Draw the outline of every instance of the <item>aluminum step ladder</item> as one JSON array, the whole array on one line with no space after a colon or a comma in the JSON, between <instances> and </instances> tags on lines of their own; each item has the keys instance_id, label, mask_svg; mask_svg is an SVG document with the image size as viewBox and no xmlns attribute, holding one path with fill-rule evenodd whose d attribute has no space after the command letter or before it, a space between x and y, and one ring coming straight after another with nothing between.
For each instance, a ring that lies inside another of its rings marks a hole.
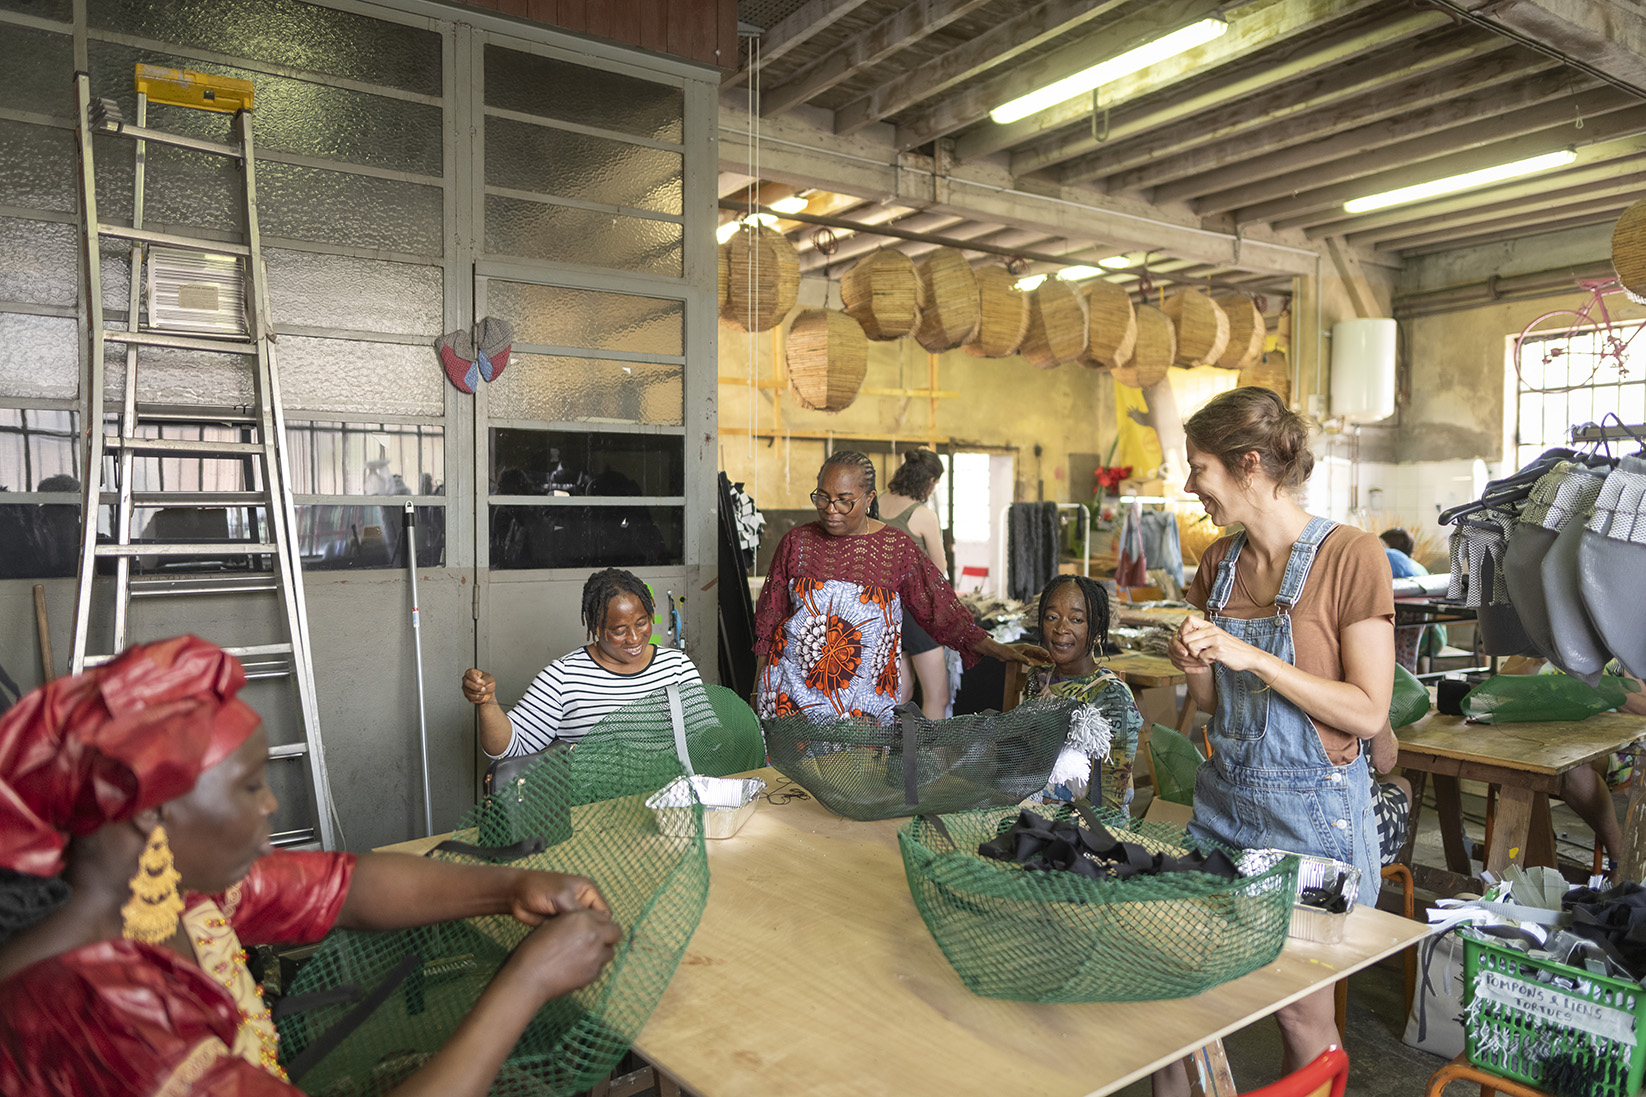
<instances>
[{"instance_id":1,"label":"aluminum step ladder","mask_svg":"<svg viewBox=\"0 0 1646 1097\"><path fill-rule=\"evenodd\" d=\"M300 737L272 735L271 759L279 765L305 761L313 824L276 833L275 844L337 847L336 820L321 739L266 274L260 251L252 116L253 86L246 81L138 63L135 125L124 120L114 100L93 100L89 75L76 73L77 125L82 210L83 308L90 332L79 423L85 442L85 491L71 673L106 662L128 645L130 599L222 595L277 598L285 635L270 642L229 648L253 679L287 677L294 686ZM243 186L240 242L202 239L144 228L145 152L150 142L229 158L239 164ZM243 406L161 406L138 402L139 351L165 347L239 357L250 372L254 403ZM129 227L98 219L93 135L119 136L135 142L133 210ZM103 316L101 240L130 242L128 324L111 329ZM233 115L230 142L209 140L147 128L150 103ZM179 458L210 465L239 488L220 491L165 490L165 460ZM112 643L106 653L92 653L90 636L100 565L113 570ZM124 390L117 434L107 434L105 347L124 347ZM135 490L138 458L161 458L159 490ZM111 539L99 541L99 512L110 492L116 505ZM161 506L149 536L134 536L134 510ZM169 537L159 527L162 513L192 528L193 537ZM248 534L238 540L227 537L231 516ZM222 536L200 536L203 524Z\"/></svg>"}]
</instances>

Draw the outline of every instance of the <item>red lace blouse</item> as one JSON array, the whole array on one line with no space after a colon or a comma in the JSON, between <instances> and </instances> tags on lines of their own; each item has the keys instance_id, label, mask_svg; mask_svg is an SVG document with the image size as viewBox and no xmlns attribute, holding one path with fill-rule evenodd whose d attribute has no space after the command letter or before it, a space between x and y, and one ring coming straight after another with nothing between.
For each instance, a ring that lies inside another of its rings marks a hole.
<instances>
[{"instance_id":1,"label":"red lace blouse","mask_svg":"<svg viewBox=\"0 0 1646 1097\"><path fill-rule=\"evenodd\" d=\"M764 658L785 622L794 611L791 590L792 579L840 580L897 591L910 614L935 640L958 651L966 668L979 661L972 647L987 634L959 601L941 573L910 536L890 526L858 536L831 537L815 522L795 527L784 536L774 554L756 610L754 651Z\"/></svg>"}]
</instances>

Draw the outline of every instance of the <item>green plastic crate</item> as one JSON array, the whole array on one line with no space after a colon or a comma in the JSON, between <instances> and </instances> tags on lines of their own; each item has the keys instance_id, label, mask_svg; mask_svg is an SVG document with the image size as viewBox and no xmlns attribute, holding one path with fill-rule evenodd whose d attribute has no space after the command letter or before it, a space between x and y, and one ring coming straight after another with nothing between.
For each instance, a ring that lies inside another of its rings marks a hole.
<instances>
[{"instance_id":1,"label":"green plastic crate","mask_svg":"<svg viewBox=\"0 0 1646 1097\"><path fill-rule=\"evenodd\" d=\"M1638 984L1591 973L1584 969L1532 957L1464 929L1466 1048L1469 1060L1478 1067L1531 1085L1561 1097L1633 1097L1641 1090L1646 1063L1646 991ZM1575 981L1576 989L1539 980L1538 974Z\"/></svg>"}]
</instances>

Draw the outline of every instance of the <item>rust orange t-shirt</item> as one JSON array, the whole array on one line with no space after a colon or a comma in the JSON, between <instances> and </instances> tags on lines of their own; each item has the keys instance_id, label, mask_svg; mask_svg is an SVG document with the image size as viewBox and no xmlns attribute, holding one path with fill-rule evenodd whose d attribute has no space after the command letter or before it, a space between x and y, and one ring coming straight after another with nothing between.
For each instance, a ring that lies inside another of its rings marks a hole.
<instances>
[{"instance_id":1,"label":"rust orange t-shirt","mask_svg":"<svg viewBox=\"0 0 1646 1097\"><path fill-rule=\"evenodd\" d=\"M1291 613L1295 665L1304 672L1333 681L1344 681L1341 653L1341 633L1348 626L1370 617L1394 618L1392 583L1382 543L1374 534L1340 524L1322 542L1308 574L1301 597ZM1247 591L1252 566L1243 549L1229 601L1222 611L1224 616L1247 620L1274 617L1274 604L1257 605ZM1224 537L1213 543L1204 553L1185 600L1204 611L1217 575L1218 564L1225 558L1233 537ZM1359 745L1354 734L1314 720L1323 747L1334 764L1346 764L1356 757Z\"/></svg>"}]
</instances>

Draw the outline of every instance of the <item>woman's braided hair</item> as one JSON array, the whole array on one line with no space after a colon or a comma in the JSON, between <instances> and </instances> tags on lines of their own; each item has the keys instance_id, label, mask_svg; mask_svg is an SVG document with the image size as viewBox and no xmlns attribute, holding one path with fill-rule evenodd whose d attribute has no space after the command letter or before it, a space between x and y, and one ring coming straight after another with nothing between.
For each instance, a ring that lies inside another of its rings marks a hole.
<instances>
[{"instance_id":1,"label":"woman's braided hair","mask_svg":"<svg viewBox=\"0 0 1646 1097\"><path fill-rule=\"evenodd\" d=\"M1076 584L1085 600L1089 647L1088 652L1094 656L1100 653L1102 645L1109 631L1109 600L1106 588L1096 580L1080 575L1059 574L1053 577L1042 590L1038 603L1037 622L1043 641L1045 637L1045 618L1050 599L1060 586L1070 583Z\"/></svg>"},{"instance_id":2,"label":"woman's braided hair","mask_svg":"<svg viewBox=\"0 0 1646 1097\"><path fill-rule=\"evenodd\" d=\"M863 489L866 494L875 492L877 473L872 459L860 451L842 450L833 453L826 458L819 470L819 480L830 467L843 466L857 468L863 477ZM868 517L879 519L878 496L871 503L867 513Z\"/></svg>"},{"instance_id":3,"label":"woman's braided hair","mask_svg":"<svg viewBox=\"0 0 1646 1097\"><path fill-rule=\"evenodd\" d=\"M638 600L649 617L655 614L654 599L646 583L629 571L614 567L592 573L584 585L581 606L581 617L591 639L596 639L605 627L610 601L619 594L630 594Z\"/></svg>"},{"instance_id":4,"label":"woman's braided hair","mask_svg":"<svg viewBox=\"0 0 1646 1097\"><path fill-rule=\"evenodd\" d=\"M71 890L61 877L38 877L0 868L0 944L40 921L68 899Z\"/></svg>"}]
</instances>

